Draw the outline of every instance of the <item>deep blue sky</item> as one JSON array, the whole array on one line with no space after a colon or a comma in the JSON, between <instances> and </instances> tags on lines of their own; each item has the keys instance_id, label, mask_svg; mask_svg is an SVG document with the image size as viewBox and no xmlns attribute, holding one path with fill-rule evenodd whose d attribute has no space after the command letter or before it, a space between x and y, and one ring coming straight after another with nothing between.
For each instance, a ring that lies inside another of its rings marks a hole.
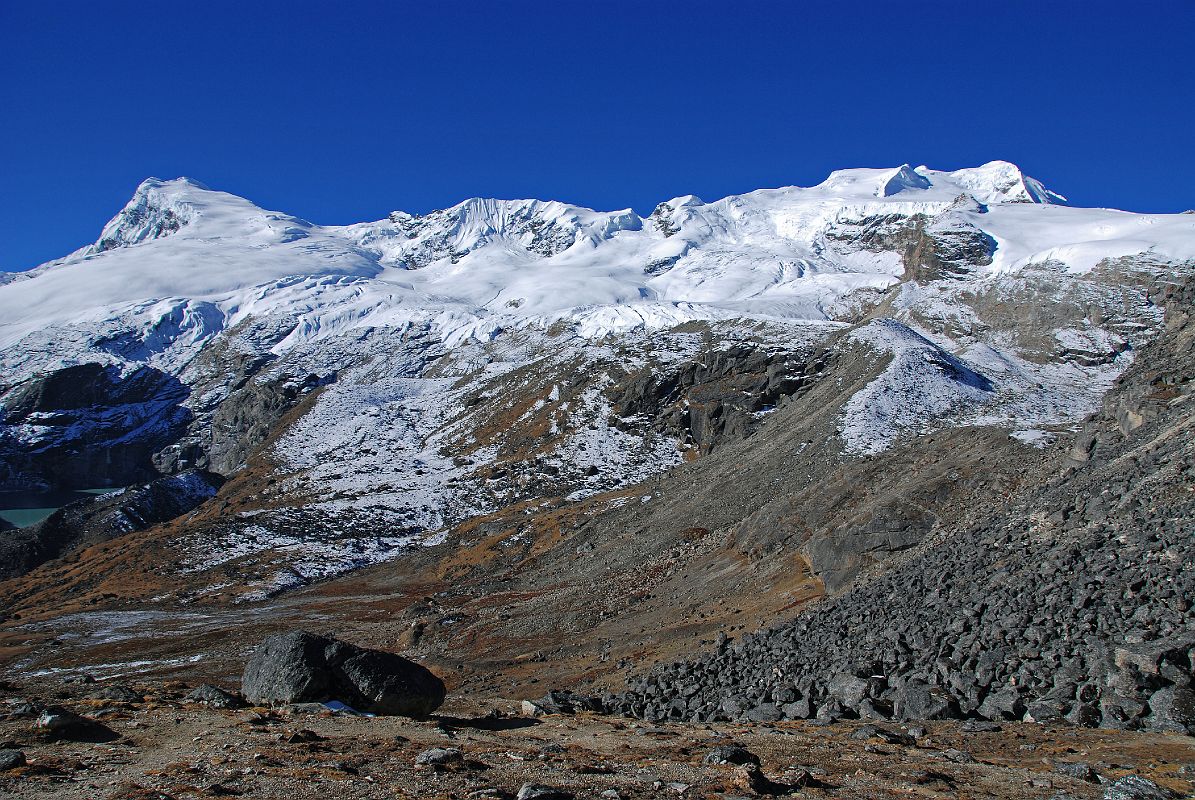
<instances>
[{"instance_id":1,"label":"deep blue sky","mask_svg":"<svg viewBox=\"0 0 1195 800\"><path fill-rule=\"evenodd\" d=\"M1036 1L1032 2L577 2L199 2L0 2L0 269L23 269L92 241L144 177L184 175L317 222L342 223L380 218L393 208L422 213L476 195L559 199L604 209L631 207L646 213L660 200L690 192L711 199L764 186L816 184L833 168L927 163L947 170L999 158L1013 161L1077 204L1175 212L1195 206L1195 2Z\"/></svg>"}]
</instances>

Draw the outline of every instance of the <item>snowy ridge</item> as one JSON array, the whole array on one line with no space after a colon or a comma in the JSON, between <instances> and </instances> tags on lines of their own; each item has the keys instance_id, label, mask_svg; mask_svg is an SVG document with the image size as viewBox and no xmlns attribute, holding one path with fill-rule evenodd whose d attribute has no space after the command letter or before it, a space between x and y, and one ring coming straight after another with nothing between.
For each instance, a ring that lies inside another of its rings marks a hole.
<instances>
[{"instance_id":1,"label":"snowy ridge","mask_svg":"<svg viewBox=\"0 0 1195 800\"><path fill-rule=\"evenodd\" d=\"M991 398L993 387L990 381L966 364L905 325L888 319L873 322L852 332L848 338L891 356L891 361L881 375L851 397L844 410L841 436L848 451L857 454L875 454L888 448L899 435L910 432L921 432L951 414L967 408L985 405Z\"/></svg>"},{"instance_id":2,"label":"snowy ridge","mask_svg":"<svg viewBox=\"0 0 1195 800\"><path fill-rule=\"evenodd\" d=\"M185 179L145 182L92 246L0 286L0 348L8 348L35 330L66 324L91 324L123 315L149 333L196 303L209 304L201 326L185 325L179 331L207 337L254 314L289 313L302 319L286 346L359 327L434 320L445 338L457 341L523 325L547 326L558 320L583 320L588 335L599 336L638 326L741 315L826 321L840 299L860 290L881 290L897 282L903 270L898 254L845 244L835 237L846 227L878 218L954 217L991 235L998 244L991 271L1006 271L1052 259L1086 271L1103 258L1149 252L1165 258L1195 258L1195 219L1178 215L1150 215L1044 206L1061 198L1004 161L947 173L919 168L838 170L817 187L762 190L709 203L687 195L664 203L645 221L632 211L598 212L556 202L474 199L422 217L396 212L383 222L324 228L286 214L264 211L250 202Z\"/></svg>"}]
</instances>

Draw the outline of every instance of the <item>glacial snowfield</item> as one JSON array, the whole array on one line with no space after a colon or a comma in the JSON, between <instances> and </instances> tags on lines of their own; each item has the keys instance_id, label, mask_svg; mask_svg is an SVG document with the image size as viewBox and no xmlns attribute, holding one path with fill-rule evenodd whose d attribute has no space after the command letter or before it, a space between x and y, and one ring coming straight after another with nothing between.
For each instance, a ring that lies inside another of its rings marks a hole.
<instances>
[{"instance_id":1,"label":"glacial snowfield","mask_svg":"<svg viewBox=\"0 0 1195 800\"><path fill-rule=\"evenodd\" d=\"M898 282L904 269L897 253L863 249L840 237L863 221L886 216L943 218L980 229L995 241L994 257L975 277L980 281L1052 260L1077 273L1089 271L1103 259L1147 253L1167 261L1195 259L1195 216L1153 215L1046 205L1061 199L1008 163L995 162L976 168L943 173L925 168L839 170L817 187L761 190L708 203L690 195L664 202L646 220L630 210L601 213L556 202L476 199L420 217L395 211L387 220L342 227L319 226L184 179L144 181L124 210L105 226L97 243L30 272L10 274L0 297L0 348L7 349L35 330L70 324L92 325L116 318L143 325L147 337L164 328L181 338L209 336L250 317L280 312L297 315L300 324L274 348L277 353L297 344L361 328L430 320L445 343L492 338L504 329L568 319L587 338L639 327L665 327L688 320L741 316L809 320L832 320L842 300L860 289L884 289Z\"/></svg>"},{"instance_id":2,"label":"glacial snowfield","mask_svg":"<svg viewBox=\"0 0 1195 800\"><path fill-rule=\"evenodd\" d=\"M180 570L193 572L271 551L255 591L265 593L391 556L400 547L431 540L448 526L530 495L479 473L479 468L510 459L512 430L550 417L536 461L570 501L636 482L684 460L686 448L643 423L611 424L610 381L595 365L616 364L626 371L675 365L711 347L754 339L772 349L807 350L835 336L874 355L878 373L844 405L839 433L845 453L870 456L942 425L998 425L1026 443L1042 445L1090 412L1162 320L1147 298L1149 282L1195 263L1195 214L1153 215L1074 207L1011 164L998 162L951 172L909 167L838 170L817 186L765 189L708 203L689 195L662 202L647 218L628 210L601 212L552 201L473 199L421 216L396 211L381 221L323 227L188 180L146 180L93 244L26 273L0 274L0 402L24 381L76 363L107 363L126 373L150 366L189 386L195 429L208 425L241 386L221 372L215 353L237 353L265 364L260 375L298 382L310 374L324 387L313 405L269 446L283 490L303 495L306 510L389 527L386 535L353 536L349 522L322 538L290 511L270 507L229 526L224 536L183 543ZM49 445L64 433L36 414L3 432L31 450ZM510 412L486 435L472 404L507 393ZM566 376L589 371L593 378L568 390ZM706 325L707 339L685 330L685 323Z\"/></svg>"}]
</instances>

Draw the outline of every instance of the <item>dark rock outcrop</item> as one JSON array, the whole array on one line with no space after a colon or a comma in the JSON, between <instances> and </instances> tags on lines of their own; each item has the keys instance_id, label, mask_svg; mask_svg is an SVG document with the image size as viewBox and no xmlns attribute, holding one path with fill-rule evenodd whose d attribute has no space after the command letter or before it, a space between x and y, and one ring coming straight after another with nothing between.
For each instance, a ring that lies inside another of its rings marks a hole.
<instances>
[{"instance_id":1,"label":"dark rock outcrop","mask_svg":"<svg viewBox=\"0 0 1195 800\"><path fill-rule=\"evenodd\" d=\"M270 637L261 644L246 665L242 685L243 694L251 703L278 704L338 700L358 710L377 714L422 717L434 712L443 702L446 690L443 682L426 668L395 654L362 648L331 638L298 631Z\"/></svg>"},{"instance_id":2,"label":"dark rock outcrop","mask_svg":"<svg viewBox=\"0 0 1195 800\"><path fill-rule=\"evenodd\" d=\"M610 390L612 408L617 416L624 419L643 415L652 419L655 428L685 443L696 444L702 454L710 453L723 439L744 439L754 431L759 412L769 409L808 386L825 365L821 358L802 359L792 354L776 354L745 345L713 353L668 372L646 369L635 372Z\"/></svg>"},{"instance_id":3,"label":"dark rock outcrop","mask_svg":"<svg viewBox=\"0 0 1195 800\"><path fill-rule=\"evenodd\" d=\"M281 418L314 391L335 380L335 373L323 376L311 374L297 377L288 375L245 377L234 382L230 393L201 420L196 420L185 437L155 455L154 461L158 469L164 472L172 472L193 465L224 474L233 472L261 447ZM264 363L262 359L247 366L257 369Z\"/></svg>"},{"instance_id":4,"label":"dark rock outcrop","mask_svg":"<svg viewBox=\"0 0 1195 800\"><path fill-rule=\"evenodd\" d=\"M4 396L0 408L0 484L20 488L39 485L67 489L120 486L151 479L158 474L152 463L152 455L178 438L185 431L192 412L182 404L191 391L175 377L145 365L123 375L118 367L88 363L67 367L14 387Z\"/></svg>"},{"instance_id":5,"label":"dark rock outcrop","mask_svg":"<svg viewBox=\"0 0 1195 800\"><path fill-rule=\"evenodd\" d=\"M87 546L173 519L192 510L215 494L224 481L220 475L194 470L179 475L163 477L144 485L109 494L79 500L56 511L40 523L8 533L0 541L0 580L19 576L74 549Z\"/></svg>"}]
</instances>

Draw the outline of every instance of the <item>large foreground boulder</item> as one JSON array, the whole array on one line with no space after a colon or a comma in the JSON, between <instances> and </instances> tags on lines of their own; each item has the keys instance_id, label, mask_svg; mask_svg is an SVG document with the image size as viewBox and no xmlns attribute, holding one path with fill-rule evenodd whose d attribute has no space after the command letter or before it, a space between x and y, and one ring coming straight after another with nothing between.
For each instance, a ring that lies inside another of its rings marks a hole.
<instances>
[{"instance_id":1,"label":"large foreground boulder","mask_svg":"<svg viewBox=\"0 0 1195 800\"><path fill-rule=\"evenodd\" d=\"M251 702L263 705L338 700L358 710L377 714L422 717L434 712L443 702L446 690L442 681L425 667L392 653L362 648L331 638L300 631L270 636L258 647L246 666L242 683L243 695Z\"/></svg>"}]
</instances>

